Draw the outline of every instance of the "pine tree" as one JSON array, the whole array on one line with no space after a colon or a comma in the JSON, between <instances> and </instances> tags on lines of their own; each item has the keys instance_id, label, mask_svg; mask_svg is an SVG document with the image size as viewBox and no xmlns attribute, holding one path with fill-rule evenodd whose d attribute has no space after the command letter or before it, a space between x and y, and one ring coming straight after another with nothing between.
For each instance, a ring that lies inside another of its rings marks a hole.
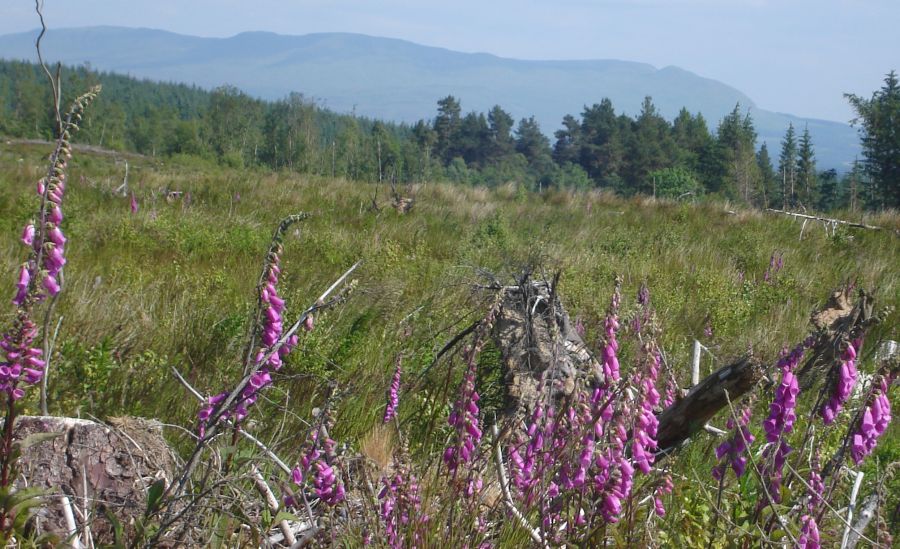
<instances>
[{"instance_id":1,"label":"pine tree","mask_svg":"<svg viewBox=\"0 0 900 549\"><path fill-rule=\"evenodd\" d=\"M649 95L644 100L640 114L634 123L634 133L628 144L629 167L626 178L631 191L649 194L653 193L653 183L649 173L671 166L674 162L675 156L675 144L671 134L671 129L668 123L658 112Z\"/></svg>"},{"instance_id":2,"label":"pine tree","mask_svg":"<svg viewBox=\"0 0 900 549\"><path fill-rule=\"evenodd\" d=\"M776 177L766 143L764 141L756 156L760 177L762 196L762 203L763 207L767 207L776 200Z\"/></svg>"},{"instance_id":3,"label":"pine tree","mask_svg":"<svg viewBox=\"0 0 900 549\"><path fill-rule=\"evenodd\" d=\"M489 127L490 143L488 158L488 162L496 162L514 152L515 145L512 135L514 120L512 116L498 105L495 105L489 112L487 118Z\"/></svg>"},{"instance_id":4,"label":"pine tree","mask_svg":"<svg viewBox=\"0 0 900 549\"><path fill-rule=\"evenodd\" d=\"M555 132L556 141L553 148L553 158L556 163L562 166L568 163L578 163L579 153L578 149L581 144L581 126L576 117L566 114L562 122L563 128Z\"/></svg>"},{"instance_id":5,"label":"pine tree","mask_svg":"<svg viewBox=\"0 0 900 549\"><path fill-rule=\"evenodd\" d=\"M579 134L580 138L577 143L579 163L592 179L599 184L607 184L618 179L624 167L624 159L625 155L623 131L624 126L615 113L612 103L608 98L604 98L600 103L585 108L581 116L582 120ZM630 119L628 121L630 131Z\"/></svg>"},{"instance_id":6,"label":"pine tree","mask_svg":"<svg viewBox=\"0 0 900 549\"><path fill-rule=\"evenodd\" d=\"M451 95L450 95L438 101L438 114L434 121L434 129L437 135L437 139L435 149L437 154L447 163L455 156L454 151L454 141L461 122L461 107L459 101Z\"/></svg>"},{"instance_id":7,"label":"pine tree","mask_svg":"<svg viewBox=\"0 0 900 549\"><path fill-rule=\"evenodd\" d=\"M795 205L796 164L797 150L797 145L795 137L795 131L791 122L782 141L781 153L779 159L779 175L781 179L782 191L782 207L787 209Z\"/></svg>"},{"instance_id":8,"label":"pine tree","mask_svg":"<svg viewBox=\"0 0 900 549\"><path fill-rule=\"evenodd\" d=\"M803 188L802 204L808 206L813 205L815 201L816 185L816 176L815 157L811 137L807 126L805 127L799 143L797 158L796 174L798 182Z\"/></svg>"},{"instance_id":9,"label":"pine tree","mask_svg":"<svg viewBox=\"0 0 900 549\"><path fill-rule=\"evenodd\" d=\"M874 196L881 207L900 207L900 83L894 70L885 77L883 87L874 93L871 99L867 100L852 94L844 94L858 115L855 123L861 124L862 143L865 173L870 177Z\"/></svg>"}]
</instances>

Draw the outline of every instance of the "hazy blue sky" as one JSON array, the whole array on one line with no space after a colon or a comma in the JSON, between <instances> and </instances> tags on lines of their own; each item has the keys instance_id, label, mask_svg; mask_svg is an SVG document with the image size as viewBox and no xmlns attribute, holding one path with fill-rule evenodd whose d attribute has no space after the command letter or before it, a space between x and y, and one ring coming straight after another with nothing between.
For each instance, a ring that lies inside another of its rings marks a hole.
<instances>
[{"instance_id":1,"label":"hazy blue sky","mask_svg":"<svg viewBox=\"0 0 900 549\"><path fill-rule=\"evenodd\" d=\"M900 69L900 0L462 0L435 2L415 0L46 0L44 11L49 28L102 24L163 29L186 34L223 37L251 30L266 30L286 34L343 31L398 38L468 52L482 51L513 58L546 59L611 58L646 62L657 66L676 65L733 86L748 94L762 108L804 116L846 121L852 116L842 92L870 95L890 69ZM0 34L30 30L38 25L31 0L0 0Z\"/></svg>"}]
</instances>

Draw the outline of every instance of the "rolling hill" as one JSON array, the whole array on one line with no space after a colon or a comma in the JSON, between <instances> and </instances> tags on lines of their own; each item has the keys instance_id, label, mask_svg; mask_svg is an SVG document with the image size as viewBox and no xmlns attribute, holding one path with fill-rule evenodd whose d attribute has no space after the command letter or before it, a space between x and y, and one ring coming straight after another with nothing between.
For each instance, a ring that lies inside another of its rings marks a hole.
<instances>
[{"instance_id":1,"label":"rolling hill","mask_svg":"<svg viewBox=\"0 0 900 549\"><path fill-rule=\"evenodd\" d=\"M808 126L813 137L819 168L845 169L860 152L856 131L844 123L804 118L758 109L750 98L730 86L673 66L658 69L648 64L618 60L542 61L509 59L483 53L462 53L393 39L343 33L327 33L292 36L252 31L227 38L202 38L149 29L113 27L53 29L44 39L44 54L49 60L72 64L90 63L93 68L159 80L191 83L210 88L228 83L259 97L275 100L294 90L316 99L329 109L408 123L434 116L437 99L452 94L460 99L464 110L486 111L498 103L518 118L534 115L547 134L552 134L565 114L579 114L584 107L609 96L618 111L635 115L644 97L650 95L663 115L672 119L683 105L693 112L702 112L712 127L738 103L752 113L758 133L775 155L788 122L800 128ZM34 31L0 36L0 58L34 60Z\"/></svg>"}]
</instances>

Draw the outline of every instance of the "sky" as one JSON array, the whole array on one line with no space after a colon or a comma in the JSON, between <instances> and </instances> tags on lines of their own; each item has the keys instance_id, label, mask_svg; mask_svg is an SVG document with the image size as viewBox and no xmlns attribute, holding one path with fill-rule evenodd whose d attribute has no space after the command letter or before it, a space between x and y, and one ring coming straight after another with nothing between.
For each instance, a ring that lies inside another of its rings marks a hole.
<instances>
[{"instance_id":1,"label":"sky","mask_svg":"<svg viewBox=\"0 0 900 549\"><path fill-rule=\"evenodd\" d=\"M617 59L649 63L658 67L674 65L735 87L752 98L758 107L800 116L847 122L854 116L842 94L846 92L868 96L881 85L885 73L900 68L900 0L461 0L437 2L418 0L43 0L48 29L97 25L145 27L198 36L225 37L247 31L268 31L285 34L341 31L396 38L466 52L485 52L518 59ZM0 0L0 34L27 31L39 26L32 0Z\"/></svg>"}]
</instances>

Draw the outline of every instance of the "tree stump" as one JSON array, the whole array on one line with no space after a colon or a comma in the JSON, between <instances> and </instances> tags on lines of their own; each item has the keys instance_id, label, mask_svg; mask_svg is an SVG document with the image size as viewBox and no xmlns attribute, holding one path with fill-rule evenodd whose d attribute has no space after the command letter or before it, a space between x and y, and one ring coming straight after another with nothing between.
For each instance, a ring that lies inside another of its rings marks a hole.
<instances>
[{"instance_id":1,"label":"tree stump","mask_svg":"<svg viewBox=\"0 0 900 549\"><path fill-rule=\"evenodd\" d=\"M155 481L162 479L167 482L172 478L173 462L170 449L163 438L160 423L138 418L110 418L110 425L75 418L40 416L17 417L14 433L15 440L24 442L29 436L44 433L58 433L58 436L25 446L18 463L16 483L19 488L34 487L46 490L44 501L33 520L37 532L55 534L61 541L67 537L68 531L63 511L62 496L67 496L76 512L75 517L79 533L83 531L86 522L95 543L113 543L115 530L107 515L112 514L124 528L126 538L133 533L135 520L146 510L147 490ZM83 515L86 511L88 520Z\"/></svg>"}]
</instances>

